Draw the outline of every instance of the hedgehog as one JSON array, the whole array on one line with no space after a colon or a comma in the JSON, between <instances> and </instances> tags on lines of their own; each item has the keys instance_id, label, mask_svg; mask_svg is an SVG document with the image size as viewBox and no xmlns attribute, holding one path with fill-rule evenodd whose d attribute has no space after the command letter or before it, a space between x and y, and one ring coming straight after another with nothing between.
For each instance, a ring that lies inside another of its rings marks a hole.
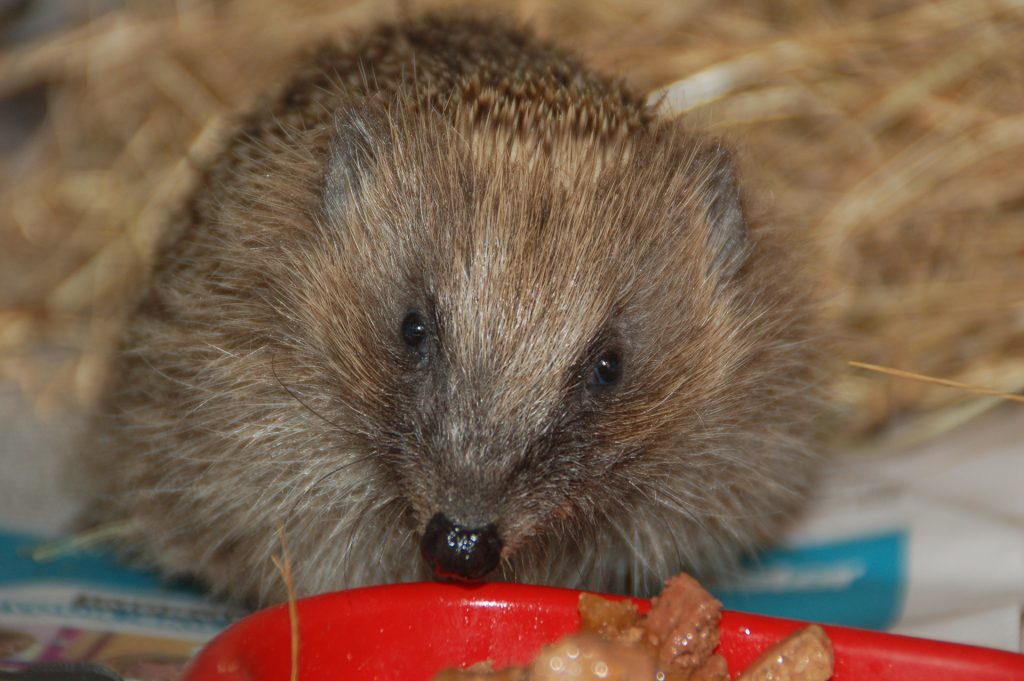
<instances>
[{"instance_id":1,"label":"hedgehog","mask_svg":"<svg viewBox=\"0 0 1024 681\"><path fill-rule=\"evenodd\" d=\"M297 62L288 78L239 119L182 206L170 216L149 277L127 319L82 463L92 493L88 522L121 522L123 555L171 576L193 575L223 597L255 605L281 600L286 591L272 563L281 527L294 560L294 582L299 596L363 585L426 579L507 580L647 595L682 568L704 577L726 573L739 557L771 541L806 498L817 466L821 375L820 322L800 246L779 230L751 222L732 155L722 142L659 113L623 81L587 69L580 59L504 19L448 14L406 19L321 47Z\"/></svg>"}]
</instances>

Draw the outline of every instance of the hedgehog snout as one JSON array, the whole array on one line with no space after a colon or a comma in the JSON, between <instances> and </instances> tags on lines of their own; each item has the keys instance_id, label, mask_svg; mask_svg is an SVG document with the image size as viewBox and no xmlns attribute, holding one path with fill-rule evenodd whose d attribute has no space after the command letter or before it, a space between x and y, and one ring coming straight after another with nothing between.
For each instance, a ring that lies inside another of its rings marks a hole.
<instances>
[{"instance_id":1,"label":"hedgehog snout","mask_svg":"<svg viewBox=\"0 0 1024 681\"><path fill-rule=\"evenodd\" d=\"M453 522L444 513L436 513L428 523L422 537L421 544L422 555L437 577L462 581L475 581L484 578L498 566L504 544L494 523L475 528L468 528Z\"/></svg>"}]
</instances>

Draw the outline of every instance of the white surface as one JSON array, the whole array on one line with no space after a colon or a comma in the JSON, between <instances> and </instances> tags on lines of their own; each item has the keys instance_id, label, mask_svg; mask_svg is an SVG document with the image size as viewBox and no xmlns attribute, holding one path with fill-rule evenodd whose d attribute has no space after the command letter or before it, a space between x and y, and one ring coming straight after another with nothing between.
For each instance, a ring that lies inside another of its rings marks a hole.
<instances>
[{"instance_id":1,"label":"white surface","mask_svg":"<svg viewBox=\"0 0 1024 681\"><path fill-rule=\"evenodd\" d=\"M78 418L68 415L43 421L23 401L20 394L13 385L0 382L0 526L44 534L54 533L69 525L80 507L80 501L66 471L68 458L73 455L76 435L80 426Z\"/></svg>"},{"instance_id":2,"label":"white surface","mask_svg":"<svg viewBox=\"0 0 1024 681\"><path fill-rule=\"evenodd\" d=\"M1017 405L1007 405L924 446L872 455L851 451L837 458L818 500L794 532L794 542L823 541L889 529L903 529L909 533L907 593L898 631L965 643L1020 651L1024 584L1024 411Z\"/></svg>"}]
</instances>

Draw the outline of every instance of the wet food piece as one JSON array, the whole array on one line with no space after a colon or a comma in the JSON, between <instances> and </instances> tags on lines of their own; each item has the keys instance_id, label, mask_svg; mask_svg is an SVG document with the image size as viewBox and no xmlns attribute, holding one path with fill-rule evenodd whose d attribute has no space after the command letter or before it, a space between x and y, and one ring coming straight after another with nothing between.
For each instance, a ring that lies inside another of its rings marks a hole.
<instances>
[{"instance_id":1,"label":"wet food piece","mask_svg":"<svg viewBox=\"0 0 1024 681\"><path fill-rule=\"evenodd\" d=\"M688 675L703 666L711 656L719 641L719 624L721 616L721 603L704 590L696 580L685 574L680 574L668 580L661 594L653 600L651 609L643 621L644 641L655 653L659 667L667 672L672 671Z\"/></svg>"},{"instance_id":2,"label":"wet food piece","mask_svg":"<svg viewBox=\"0 0 1024 681\"><path fill-rule=\"evenodd\" d=\"M736 681L825 681L832 676L834 669L834 657L831 643L824 631L818 625L810 625L796 632L768 649L738 677Z\"/></svg>"},{"instance_id":3,"label":"wet food piece","mask_svg":"<svg viewBox=\"0 0 1024 681\"><path fill-rule=\"evenodd\" d=\"M615 600L589 593L580 593L578 607L581 618L581 631L595 633L606 639L635 644L640 642L644 633L637 604L630 599Z\"/></svg>"},{"instance_id":4,"label":"wet food piece","mask_svg":"<svg viewBox=\"0 0 1024 681\"><path fill-rule=\"evenodd\" d=\"M585 632L564 638L552 645L545 647L530 666L526 679L530 681L656 681L658 671L654 661L642 648L615 640L609 640L591 632Z\"/></svg>"}]
</instances>

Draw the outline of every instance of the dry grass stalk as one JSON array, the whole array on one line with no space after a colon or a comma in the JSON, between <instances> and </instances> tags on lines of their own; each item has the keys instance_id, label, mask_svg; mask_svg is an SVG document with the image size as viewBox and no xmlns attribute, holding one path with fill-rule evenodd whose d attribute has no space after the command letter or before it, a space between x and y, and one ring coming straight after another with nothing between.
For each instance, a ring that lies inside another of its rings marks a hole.
<instances>
[{"instance_id":1,"label":"dry grass stalk","mask_svg":"<svg viewBox=\"0 0 1024 681\"><path fill-rule=\"evenodd\" d=\"M634 84L743 149L743 172L773 208L772 223L805 234L818 253L832 319L840 330L838 354L878 366L907 367L1006 394L1024 388L1024 51L1024 6L1009 0L815 2L683 2L648 0L565 0L558 2L499 0L496 9L531 20L544 34L577 47L598 67L624 72ZM44 124L0 161L0 379L14 382L42 415L93 401L127 293L146 270L150 248L168 210L189 190L197 163L215 150L220 132L233 113L280 77L291 55L321 39L403 11L402 4L338 1L196 0L189 2L132 2L51 35L0 51L0 98L43 87L49 114ZM836 385L836 396L848 407L850 436L871 436L894 418L928 418L978 398L915 381L883 380L848 371ZM411 3L414 8L452 5L440 1Z\"/></svg>"},{"instance_id":2,"label":"dry grass stalk","mask_svg":"<svg viewBox=\"0 0 1024 681\"><path fill-rule=\"evenodd\" d=\"M1024 395L1007 393L980 386L924 375L918 373L851 360L847 363L851 366L903 378L925 382L984 395L992 396L1011 401L1024 402Z\"/></svg>"},{"instance_id":3,"label":"dry grass stalk","mask_svg":"<svg viewBox=\"0 0 1024 681\"><path fill-rule=\"evenodd\" d=\"M282 557L272 556L273 562L285 584L288 598L288 605L290 636L290 660L291 664L290 671L290 681L298 681L299 657L300 644L296 594L295 593L291 559L287 544L283 525L278 525L278 535L282 550Z\"/></svg>"}]
</instances>

